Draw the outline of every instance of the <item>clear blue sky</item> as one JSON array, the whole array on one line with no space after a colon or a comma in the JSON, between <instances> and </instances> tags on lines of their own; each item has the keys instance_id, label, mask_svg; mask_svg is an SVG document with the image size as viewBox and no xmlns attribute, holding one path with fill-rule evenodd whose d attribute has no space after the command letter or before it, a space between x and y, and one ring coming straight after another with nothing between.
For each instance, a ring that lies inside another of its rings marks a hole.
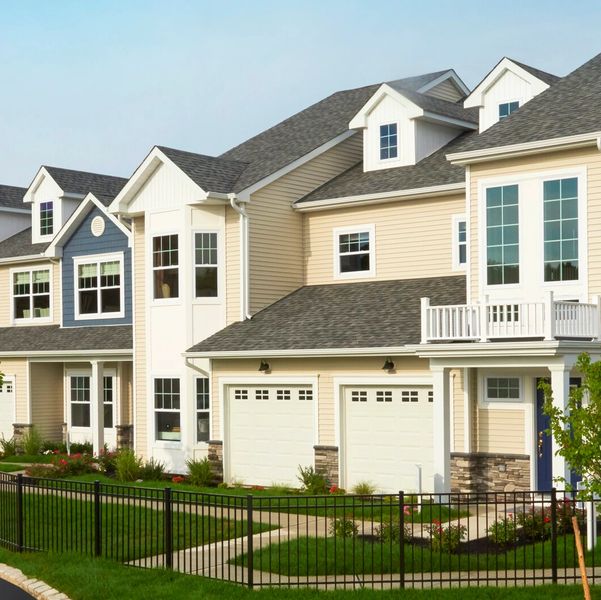
<instances>
[{"instance_id":1,"label":"clear blue sky","mask_svg":"<svg viewBox=\"0 0 601 600\"><path fill-rule=\"evenodd\" d=\"M561 76L600 52L601 3L592 1L437 1L323 0L319 1L205 0L0 0L0 184L28 185L40 163L125 176L129 176L155 143L215 155L337 90L452 67L472 87L504 54Z\"/></svg>"}]
</instances>

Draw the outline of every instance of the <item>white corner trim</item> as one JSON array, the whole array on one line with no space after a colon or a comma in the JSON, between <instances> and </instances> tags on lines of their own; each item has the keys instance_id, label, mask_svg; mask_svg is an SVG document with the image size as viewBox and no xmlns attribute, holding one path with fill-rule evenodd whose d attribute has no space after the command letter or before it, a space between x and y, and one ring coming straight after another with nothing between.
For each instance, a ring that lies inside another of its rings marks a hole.
<instances>
[{"instance_id":1,"label":"white corner trim","mask_svg":"<svg viewBox=\"0 0 601 600\"><path fill-rule=\"evenodd\" d=\"M402 190L393 190L393 191L336 198L310 201L293 204L294 211L305 212L323 210L327 210L333 207L344 208L350 206L361 206L394 201L411 200L441 196L447 196L462 191L465 187L465 181L462 182Z\"/></svg>"}]
</instances>

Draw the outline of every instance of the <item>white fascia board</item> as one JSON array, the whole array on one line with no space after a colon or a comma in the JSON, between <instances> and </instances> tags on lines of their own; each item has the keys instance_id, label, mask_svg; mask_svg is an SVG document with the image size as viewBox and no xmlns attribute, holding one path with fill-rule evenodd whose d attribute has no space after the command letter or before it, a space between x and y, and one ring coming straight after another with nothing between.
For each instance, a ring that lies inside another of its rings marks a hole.
<instances>
[{"instance_id":1,"label":"white fascia board","mask_svg":"<svg viewBox=\"0 0 601 600\"><path fill-rule=\"evenodd\" d=\"M23 199L24 203L32 203L33 201L32 197L35 192L46 176L54 180L48 172L44 166L41 166L38 170L27 190L25 194ZM62 190L64 194L64 190Z\"/></svg>"},{"instance_id":2,"label":"white fascia board","mask_svg":"<svg viewBox=\"0 0 601 600\"><path fill-rule=\"evenodd\" d=\"M351 120L349 124L349 129L362 129L367 127L366 118L380 102L384 96L389 96L398 102L407 109L408 113L407 115L409 119L417 118L424 115L424 111L418 106L399 92L387 84L382 84L365 104Z\"/></svg>"},{"instance_id":3,"label":"white fascia board","mask_svg":"<svg viewBox=\"0 0 601 600\"><path fill-rule=\"evenodd\" d=\"M245 358L253 359L286 357L299 358L326 357L371 356L377 355L386 356L415 355L415 347L403 346L398 347L351 348L315 349L263 350L238 351L188 352L182 354L186 358L236 359Z\"/></svg>"},{"instance_id":4,"label":"white fascia board","mask_svg":"<svg viewBox=\"0 0 601 600\"><path fill-rule=\"evenodd\" d=\"M464 108L471 108L483 106L483 96L506 71L510 71L539 89L532 95L536 95L550 86L506 57L504 57L484 78L469 95L464 101Z\"/></svg>"},{"instance_id":5,"label":"white fascia board","mask_svg":"<svg viewBox=\"0 0 601 600\"><path fill-rule=\"evenodd\" d=\"M353 136L357 133L351 129L342 133L308 153L290 163L248 187L242 190L236 194L238 200L244 202L250 202L250 196L260 189L272 183L278 179L296 169ZM210 195L214 195L218 197L215 193L211 192Z\"/></svg>"},{"instance_id":6,"label":"white fascia board","mask_svg":"<svg viewBox=\"0 0 601 600\"><path fill-rule=\"evenodd\" d=\"M335 207L341 208L351 206L359 206L383 203L395 200L411 200L431 197L452 195L465 189L465 181L456 183L397 191L394 191L329 199L325 199L305 202L293 205L294 209L299 212L307 212L325 210Z\"/></svg>"},{"instance_id":7,"label":"white fascia board","mask_svg":"<svg viewBox=\"0 0 601 600\"><path fill-rule=\"evenodd\" d=\"M452 68L437 78L421 87L417 91L422 94L435 87L441 83L448 79L452 79L454 84L466 95L470 94L470 90Z\"/></svg>"},{"instance_id":8,"label":"white fascia board","mask_svg":"<svg viewBox=\"0 0 601 600\"><path fill-rule=\"evenodd\" d=\"M114 216L108 212L106 207L91 193L88 193L82 202L73 213L46 250L44 254L48 257L59 257L63 254L60 250L72 233L84 220L91 210L95 207L99 209L105 216L127 236L128 240L131 240L131 233L129 229Z\"/></svg>"},{"instance_id":9,"label":"white fascia board","mask_svg":"<svg viewBox=\"0 0 601 600\"><path fill-rule=\"evenodd\" d=\"M199 200L205 199L208 193L204 190L185 173L155 145L146 157L134 172L125 185L116 197L111 203L107 210L111 213L131 216L127 209L130 202L152 176L160 164L169 164L173 166L185 176L200 191Z\"/></svg>"},{"instance_id":10,"label":"white fascia board","mask_svg":"<svg viewBox=\"0 0 601 600\"><path fill-rule=\"evenodd\" d=\"M462 129L477 130L479 125L469 121L446 116L426 111L424 111L422 119L427 121L461 128Z\"/></svg>"},{"instance_id":11,"label":"white fascia board","mask_svg":"<svg viewBox=\"0 0 601 600\"><path fill-rule=\"evenodd\" d=\"M452 164L468 164L508 157L523 156L549 151L557 151L565 149L595 145L601 150L601 131L597 131L589 133L522 143L513 145L501 146L471 151L447 154L446 157Z\"/></svg>"},{"instance_id":12,"label":"white fascia board","mask_svg":"<svg viewBox=\"0 0 601 600\"><path fill-rule=\"evenodd\" d=\"M52 361L66 359L70 359L74 362L88 362L95 359L105 359L110 358L112 361L131 360L133 356L133 350L129 349L122 350L116 349L114 350L92 350L88 351L82 350L50 351L0 352L0 358L19 357L27 357L31 359L39 359L35 362ZM78 358L81 360L72 360Z\"/></svg>"},{"instance_id":13,"label":"white fascia board","mask_svg":"<svg viewBox=\"0 0 601 600\"><path fill-rule=\"evenodd\" d=\"M0 258L0 264L18 264L32 262L48 262L48 257L44 254L37 254L35 255L30 255L18 256L12 257Z\"/></svg>"}]
</instances>

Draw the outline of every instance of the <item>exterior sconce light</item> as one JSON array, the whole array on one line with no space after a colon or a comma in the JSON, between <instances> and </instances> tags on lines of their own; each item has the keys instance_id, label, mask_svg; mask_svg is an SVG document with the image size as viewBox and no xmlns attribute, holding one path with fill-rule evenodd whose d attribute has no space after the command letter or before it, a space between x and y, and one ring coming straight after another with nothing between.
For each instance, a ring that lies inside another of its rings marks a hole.
<instances>
[{"instance_id":1,"label":"exterior sconce light","mask_svg":"<svg viewBox=\"0 0 601 600\"><path fill-rule=\"evenodd\" d=\"M268 362L262 360L259 367L258 371L266 374L270 373L271 370L270 365Z\"/></svg>"},{"instance_id":2,"label":"exterior sconce light","mask_svg":"<svg viewBox=\"0 0 601 600\"><path fill-rule=\"evenodd\" d=\"M382 368L384 370L390 372L394 371L395 367L395 363L389 358L387 358Z\"/></svg>"}]
</instances>

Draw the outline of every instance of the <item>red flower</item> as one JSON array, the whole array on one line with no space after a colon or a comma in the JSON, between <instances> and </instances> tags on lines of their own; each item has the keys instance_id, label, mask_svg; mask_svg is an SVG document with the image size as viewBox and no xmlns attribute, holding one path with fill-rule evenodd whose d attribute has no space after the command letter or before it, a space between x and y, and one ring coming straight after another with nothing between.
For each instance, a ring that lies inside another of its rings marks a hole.
<instances>
[{"instance_id":1,"label":"red flower","mask_svg":"<svg viewBox=\"0 0 601 600\"><path fill-rule=\"evenodd\" d=\"M264 486L258 485L254 485L252 488L253 490L258 491L262 491L266 488Z\"/></svg>"},{"instance_id":2,"label":"red flower","mask_svg":"<svg viewBox=\"0 0 601 600\"><path fill-rule=\"evenodd\" d=\"M63 466L66 466L68 464L66 460L64 459L60 459L59 464Z\"/></svg>"},{"instance_id":3,"label":"red flower","mask_svg":"<svg viewBox=\"0 0 601 600\"><path fill-rule=\"evenodd\" d=\"M544 521L545 523L549 523L551 521L550 517L546 516L545 518L544 516Z\"/></svg>"},{"instance_id":4,"label":"red flower","mask_svg":"<svg viewBox=\"0 0 601 600\"><path fill-rule=\"evenodd\" d=\"M185 481L185 479L183 476L179 475L176 475L172 477L172 482L177 484L181 483Z\"/></svg>"},{"instance_id":5,"label":"red flower","mask_svg":"<svg viewBox=\"0 0 601 600\"><path fill-rule=\"evenodd\" d=\"M329 490L329 492L330 494L334 494L338 492L338 486L334 485L332 485Z\"/></svg>"}]
</instances>

